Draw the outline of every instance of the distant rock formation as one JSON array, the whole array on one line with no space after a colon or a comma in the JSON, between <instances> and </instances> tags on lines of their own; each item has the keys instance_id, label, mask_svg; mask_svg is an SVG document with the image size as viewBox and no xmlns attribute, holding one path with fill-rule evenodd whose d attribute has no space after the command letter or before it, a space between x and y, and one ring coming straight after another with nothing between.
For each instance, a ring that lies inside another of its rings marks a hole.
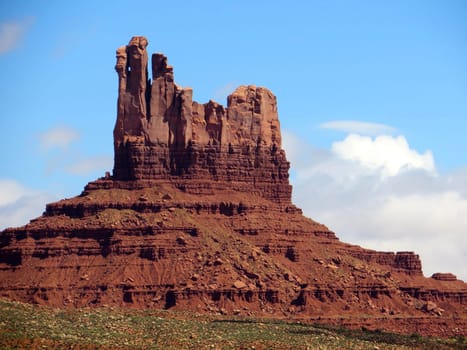
<instances>
[{"instance_id":1,"label":"distant rock formation","mask_svg":"<svg viewBox=\"0 0 467 350\"><path fill-rule=\"evenodd\" d=\"M452 282L453 281L457 281L457 276L451 273L434 273L431 278L441 281L448 281Z\"/></svg>"},{"instance_id":2,"label":"distant rock formation","mask_svg":"<svg viewBox=\"0 0 467 350\"><path fill-rule=\"evenodd\" d=\"M429 278L423 277L420 257L412 252L380 252L341 242L327 227L306 217L291 203L291 187L288 180L289 164L281 147L281 137L275 96L267 89L250 85L237 88L228 98L227 108L213 101L202 104L192 101L192 90L178 87L174 82L173 71L163 54L152 55L152 79L148 78L146 48L149 42L143 37L133 37L128 45L118 49L116 69L119 83L117 118L114 130L115 161L113 173L87 184L80 196L48 204L43 215L23 227L7 229L0 233L0 297L26 302L64 307L87 307L107 305L125 307L186 310L205 313L260 317L277 317L310 322L330 323L355 328L363 327L409 333L449 336L467 335L467 285L450 273L438 273Z\"/></svg>"}]
</instances>

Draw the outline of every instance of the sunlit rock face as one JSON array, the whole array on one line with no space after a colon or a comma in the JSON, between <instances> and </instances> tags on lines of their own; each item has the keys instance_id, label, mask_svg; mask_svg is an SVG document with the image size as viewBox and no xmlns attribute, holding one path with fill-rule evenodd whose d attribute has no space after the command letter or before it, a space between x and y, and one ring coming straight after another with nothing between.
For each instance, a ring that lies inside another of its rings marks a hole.
<instances>
[{"instance_id":1,"label":"sunlit rock face","mask_svg":"<svg viewBox=\"0 0 467 350\"><path fill-rule=\"evenodd\" d=\"M202 104L192 101L192 88L181 88L175 84L173 70L164 55L157 53L152 55L151 80L148 75L148 56L146 49L148 42L144 37L133 37L128 45L118 49L116 69L119 79L118 113L114 133L115 161L114 178L120 180L147 180L177 178L181 179L192 178L221 182L237 182L246 191L261 192L266 198L277 199L287 203L291 202L291 187L288 180L289 164L281 147L281 138L276 99L269 89L253 86L240 86L229 96L227 108L213 101Z\"/></svg>"},{"instance_id":2,"label":"sunlit rock face","mask_svg":"<svg viewBox=\"0 0 467 350\"><path fill-rule=\"evenodd\" d=\"M48 204L43 215L23 227L7 229L0 233L0 297L19 301L63 307L115 306L148 309L171 309L204 313L284 318L410 333L450 336L467 334L467 286L452 274L438 273L429 278L424 277L419 256L412 252L380 252L341 242L327 227L306 217L291 202L291 187L288 180L289 164L281 147L281 137L275 96L268 89L252 86L240 86L228 98L227 108L213 101L202 104L192 101L192 89L178 87L174 82L173 69L162 54L152 54L152 76L148 76L147 39L133 36L129 44L118 49L116 69L119 79L117 118L114 130L115 161L114 172L87 184L81 195Z\"/></svg>"}]
</instances>

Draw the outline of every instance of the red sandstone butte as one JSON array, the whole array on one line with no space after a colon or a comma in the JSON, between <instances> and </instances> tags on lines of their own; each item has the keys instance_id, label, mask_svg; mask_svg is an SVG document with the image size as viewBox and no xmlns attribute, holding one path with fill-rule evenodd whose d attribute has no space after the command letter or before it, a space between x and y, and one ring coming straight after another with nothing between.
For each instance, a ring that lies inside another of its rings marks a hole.
<instances>
[{"instance_id":1,"label":"red sandstone butte","mask_svg":"<svg viewBox=\"0 0 467 350\"><path fill-rule=\"evenodd\" d=\"M268 89L251 85L238 87L228 98L227 107L213 101L202 104L192 101L192 90L175 85L173 69L163 54L153 54L150 67L147 52L148 39L134 36L129 44L117 49L118 108L114 134L115 160L113 174L87 184L81 195L46 205L44 214L23 227L7 229L0 233L0 296L18 301L62 307L100 306L107 305L141 308L186 310L204 313L224 313L249 316L284 318L410 333L437 335L466 335L467 285L450 274L436 274L431 278L423 277L419 256L411 252L380 252L341 242L327 227L308 218L291 201L291 186L288 179L289 163L282 148L276 98Z\"/></svg>"}]
</instances>

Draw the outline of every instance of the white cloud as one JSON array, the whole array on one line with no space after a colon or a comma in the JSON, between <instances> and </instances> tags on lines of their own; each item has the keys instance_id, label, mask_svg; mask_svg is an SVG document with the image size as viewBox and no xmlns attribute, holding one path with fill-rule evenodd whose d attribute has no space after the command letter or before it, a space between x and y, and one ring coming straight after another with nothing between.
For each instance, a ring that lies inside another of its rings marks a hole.
<instances>
[{"instance_id":1,"label":"white cloud","mask_svg":"<svg viewBox=\"0 0 467 350\"><path fill-rule=\"evenodd\" d=\"M21 21L14 21L4 22L0 24L0 54L6 53L16 48L20 44L23 37L25 33L28 29L32 23L33 19L31 18L27 18Z\"/></svg>"},{"instance_id":2,"label":"white cloud","mask_svg":"<svg viewBox=\"0 0 467 350\"><path fill-rule=\"evenodd\" d=\"M420 193L408 195L388 195L377 191L368 194L368 201L374 205L364 205L360 202L341 213L332 211L327 207L326 218L336 231L342 233L341 237L351 242L360 244L373 249L399 251L405 250L414 251L421 256L423 269L428 276L435 272L453 272L463 279L467 279L467 267L465 263L467 256L467 203L467 198L463 197L456 192L444 190L437 193Z\"/></svg>"},{"instance_id":3,"label":"white cloud","mask_svg":"<svg viewBox=\"0 0 467 350\"><path fill-rule=\"evenodd\" d=\"M0 179L0 231L8 227L14 227L26 224L31 219L40 216L45 209L46 203L56 200L57 197L48 193L43 192L31 189L14 180L8 179Z\"/></svg>"},{"instance_id":4,"label":"white cloud","mask_svg":"<svg viewBox=\"0 0 467 350\"><path fill-rule=\"evenodd\" d=\"M420 154L415 150L411 149L405 137L400 135L396 137L388 136L384 135L373 138L366 136L362 136L355 134L349 134L343 141L335 142L332 146L332 151L341 158L358 162L363 166L373 170L380 170L383 176L394 176L405 170L418 169L425 170L432 173L436 172L432 152L427 150L424 154Z\"/></svg>"},{"instance_id":5,"label":"white cloud","mask_svg":"<svg viewBox=\"0 0 467 350\"><path fill-rule=\"evenodd\" d=\"M387 125L379 123L373 123L365 122L350 120L340 120L338 121L332 121L320 124L321 128L334 130L343 132L348 133L354 133L356 134L372 136L388 134L393 134L396 130L394 127Z\"/></svg>"},{"instance_id":6,"label":"white cloud","mask_svg":"<svg viewBox=\"0 0 467 350\"><path fill-rule=\"evenodd\" d=\"M46 131L39 135L40 148L47 151L51 149L56 148L63 149L68 147L72 143L80 138L80 134L78 131L67 126L57 126Z\"/></svg>"},{"instance_id":7,"label":"white cloud","mask_svg":"<svg viewBox=\"0 0 467 350\"><path fill-rule=\"evenodd\" d=\"M0 179L0 206L4 206L15 202L19 198L29 192L26 188L19 184L17 181L9 179Z\"/></svg>"},{"instance_id":8,"label":"white cloud","mask_svg":"<svg viewBox=\"0 0 467 350\"><path fill-rule=\"evenodd\" d=\"M452 173L436 175L434 158L429 151L421 154L411 148L403 136L386 138L384 142L369 138L347 138L334 144L331 150L318 149L292 134L283 132L284 146L294 174L291 178L293 186L293 201L304 210L305 215L325 224L335 231L341 240L374 249L389 251L409 250L420 254L425 275L429 276L435 272L453 272L463 279L467 280L467 201L467 167Z\"/></svg>"},{"instance_id":9,"label":"white cloud","mask_svg":"<svg viewBox=\"0 0 467 350\"><path fill-rule=\"evenodd\" d=\"M108 156L97 156L90 158L81 160L73 164L68 166L65 170L70 173L76 175L86 175L90 173L100 171L104 176L104 172L112 169L113 165L113 161L112 157Z\"/></svg>"}]
</instances>

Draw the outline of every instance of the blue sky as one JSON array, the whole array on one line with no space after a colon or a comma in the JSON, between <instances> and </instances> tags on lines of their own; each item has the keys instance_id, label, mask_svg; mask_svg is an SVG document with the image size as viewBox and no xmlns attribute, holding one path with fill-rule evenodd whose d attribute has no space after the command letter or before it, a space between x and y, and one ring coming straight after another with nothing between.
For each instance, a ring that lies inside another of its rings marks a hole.
<instances>
[{"instance_id":1,"label":"blue sky","mask_svg":"<svg viewBox=\"0 0 467 350\"><path fill-rule=\"evenodd\" d=\"M212 99L225 103L226 96L242 83L269 87L277 97L285 148L292 165L294 200L307 214L334 229L342 240L384 250L414 250L421 254L426 274L448 270L467 280L467 137L467 4L464 0L428 1L240 1L117 1L107 2L21 1L0 3L0 92L1 109L0 228L23 224L43 211L46 202L79 194L85 184L112 169L112 131L116 116L117 76L114 70L116 48L127 43L132 35L145 35L149 40L148 52L165 52L174 68L178 85L194 87L194 99L202 103Z\"/></svg>"}]
</instances>

